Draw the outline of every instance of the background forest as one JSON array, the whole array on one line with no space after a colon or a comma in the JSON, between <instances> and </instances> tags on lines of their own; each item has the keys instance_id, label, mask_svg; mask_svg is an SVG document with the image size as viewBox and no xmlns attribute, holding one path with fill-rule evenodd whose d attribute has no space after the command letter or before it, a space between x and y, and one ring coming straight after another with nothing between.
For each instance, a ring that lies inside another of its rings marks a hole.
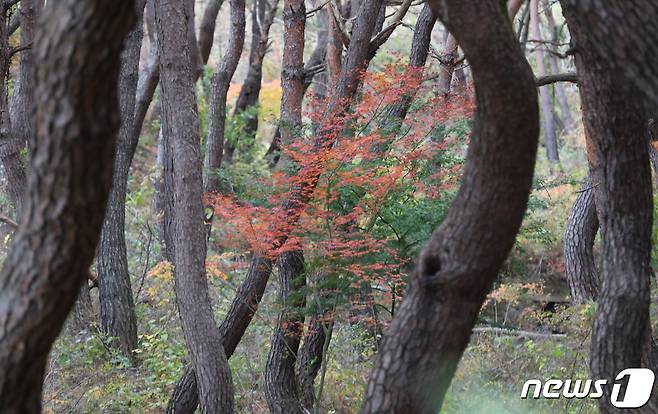
<instances>
[{"instance_id":1,"label":"background forest","mask_svg":"<svg viewBox=\"0 0 658 414\"><path fill-rule=\"evenodd\" d=\"M115 149L114 173L99 241L84 235L74 241L63 230L94 222L91 211L50 229L63 254L76 257L80 245L95 257L88 274L69 272L86 279L46 362L41 408L45 413L193 413L200 401L204 413L228 405L242 413L421 412L376 409L376 391L366 391L370 373L387 369L383 338L411 285L435 288L449 282L422 278L457 265L426 256L445 240L431 237L437 227L460 247L460 235L481 230L452 224L465 188L511 189L462 204L464 212L481 205L492 212L488 230L456 254L474 262L490 257L494 264L469 269L461 276L481 278L483 286L454 293L455 297L474 297L471 341L437 385L440 413L597 413L597 400L518 398L526 379L570 378L585 380L593 376L590 342L602 290L615 291L602 274L603 252L595 194L599 161L588 150L594 129L583 127L584 108L595 108L578 86L591 85L595 77L607 77L594 70L584 78L575 57L588 43L574 42L559 0L481 1L465 18L469 6L452 6L453 20L446 20L422 0L135 0L136 25L129 32L119 9L131 6L99 6L90 13L80 2L5 1L0 15L0 64L7 98L2 100L0 226L2 260L11 264L10 250L25 219L40 207L25 208L31 151L38 160L36 124L46 117L39 82L70 59L66 56L76 38L49 36L62 55L50 69L37 63L51 56L34 32L50 21L102 16L81 53L72 46L70 57L109 45L114 31L127 33L117 62L120 124ZM88 83L90 98L81 98L75 107L98 116L97 128L112 130L116 123L107 107L91 105L92 99L112 102L112 70L101 70L113 55L89 61L76 75ZM510 138L492 142L473 156L502 147L498 155L478 159L486 168L468 167L469 145L490 133L475 124L496 118L509 126L495 131ZM653 121L644 116L633 131L640 130L647 171L658 159L653 147ZM499 226L515 222L515 199L525 186L532 186L518 235ZM487 185L483 177L497 175L502 168L520 173L534 167L534 178ZM537 106L540 117L537 159L518 155L533 145L519 138L535 134L538 125L525 115ZM519 98L524 90L523 65L530 64L538 100ZM66 180L44 173L43 182L60 192ZM497 45L468 57L468 46L489 41ZM111 151L99 145L87 154L72 152L72 167L94 152ZM655 322L657 296L652 270L650 319ZM71 175L69 183L84 182L95 167ZM477 92L473 81L493 84L494 94ZM0 374L0 393L19 392ZM478 112L485 105L503 109L510 115ZM513 37L499 34L511 19ZM656 246L654 225L644 226ZM48 15L48 9L83 11ZM507 17L487 9L504 6ZM649 251L653 265L658 257L655 247ZM421 324L412 313L406 325ZM66 107L44 106L53 113Z\"/></svg>"}]
</instances>

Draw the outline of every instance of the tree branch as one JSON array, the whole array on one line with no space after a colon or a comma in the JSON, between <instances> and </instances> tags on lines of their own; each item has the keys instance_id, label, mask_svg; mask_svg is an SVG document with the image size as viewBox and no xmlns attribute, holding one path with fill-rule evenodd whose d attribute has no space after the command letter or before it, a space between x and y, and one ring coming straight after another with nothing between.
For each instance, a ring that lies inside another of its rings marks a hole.
<instances>
[{"instance_id":1,"label":"tree branch","mask_svg":"<svg viewBox=\"0 0 658 414\"><path fill-rule=\"evenodd\" d=\"M578 78L576 72L569 72L565 73L542 76L536 79L536 84L538 87L558 82L568 82L576 84L578 83Z\"/></svg>"}]
</instances>

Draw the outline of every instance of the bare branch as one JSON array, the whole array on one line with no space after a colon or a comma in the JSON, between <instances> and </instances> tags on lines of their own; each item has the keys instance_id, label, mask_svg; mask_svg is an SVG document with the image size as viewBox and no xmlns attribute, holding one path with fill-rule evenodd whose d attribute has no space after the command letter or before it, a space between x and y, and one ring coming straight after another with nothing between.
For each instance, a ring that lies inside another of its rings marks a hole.
<instances>
[{"instance_id":1,"label":"bare branch","mask_svg":"<svg viewBox=\"0 0 658 414\"><path fill-rule=\"evenodd\" d=\"M375 52L378 48L386 42L397 26L401 24L402 20L408 11L411 5L412 0L405 0L392 18L393 20L388 26L380 31L371 41L370 47L371 53Z\"/></svg>"},{"instance_id":2,"label":"bare branch","mask_svg":"<svg viewBox=\"0 0 658 414\"><path fill-rule=\"evenodd\" d=\"M0 214L0 222L4 223L10 226L14 229L17 229L18 227L18 223L9 217L1 213Z\"/></svg>"},{"instance_id":3,"label":"bare branch","mask_svg":"<svg viewBox=\"0 0 658 414\"><path fill-rule=\"evenodd\" d=\"M558 82L568 82L577 84L578 82L577 74L574 72L568 72L566 73L556 74L544 76L540 77L536 79L536 84L538 87Z\"/></svg>"}]
</instances>

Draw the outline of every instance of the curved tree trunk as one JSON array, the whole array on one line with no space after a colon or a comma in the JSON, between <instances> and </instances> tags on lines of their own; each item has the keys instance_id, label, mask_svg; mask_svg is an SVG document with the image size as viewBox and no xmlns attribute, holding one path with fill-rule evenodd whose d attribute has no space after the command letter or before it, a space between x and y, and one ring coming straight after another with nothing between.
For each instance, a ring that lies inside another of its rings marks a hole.
<instances>
[{"instance_id":1,"label":"curved tree trunk","mask_svg":"<svg viewBox=\"0 0 658 414\"><path fill-rule=\"evenodd\" d=\"M36 122L37 131L27 186L23 221L12 242L12 247L0 274L0 301L4 310L0 317L0 412L12 414L28 414L41 412L42 387L48 354L88 274L100 233L104 211L111 184L116 133L120 122L117 95L117 85L122 41L133 23L133 1L124 1L119 8L114 2L61 0L48 3L47 18L37 30L34 52L37 84L35 95L37 105Z\"/></svg>"},{"instance_id":2,"label":"curved tree trunk","mask_svg":"<svg viewBox=\"0 0 658 414\"><path fill-rule=\"evenodd\" d=\"M590 364L594 378L606 379L611 383L619 372L625 368L642 366L649 330L651 232L653 211L648 150L645 138L646 117L655 110L658 99L658 31L653 23L658 17L658 5L652 1L593 1L586 4L573 0L562 0L562 5L573 40L577 46L576 62L585 126L592 142L588 149L592 179L596 183L595 196L601 227L602 282L592 336ZM623 411L610 405L611 386L607 386L599 405L601 413L614 413ZM654 400L636 412L657 412ZM625 16L619 20L613 16Z\"/></svg>"},{"instance_id":3,"label":"curved tree trunk","mask_svg":"<svg viewBox=\"0 0 658 414\"><path fill-rule=\"evenodd\" d=\"M207 64L214 41L215 30L217 17L224 0L209 0L205 9L199 29L198 43L202 64Z\"/></svg>"},{"instance_id":4,"label":"curved tree trunk","mask_svg":"<svg viewBox=\"0 0 658 414\"><path fill-rule=\"evenodd\" d=\"M160 51L164 153L165 157L165 184L169 183L172 187L173 208L165 209L166 221L172 222L173 238L173 257L176 297L185 338L192 363L195 368L202 413L233 413L233 390L231 376L220 333L216 328L212 310L205 267L206 241L202 198L203 194L200 149L199 128L196 97L194 86L193 58L188 37L189 22L193 17L185 3L156 0L155 5Z\"/></svg>"},{"instance_id":5,"label":"curved tree trunk","mask_svg":"<svg viewBox=\"0 0 658 414\"><path fill-rule=\"evenodd\" d=\"M208 132L204 163L205 180L204 188L206 192L222 192L222 181L217 173L221 166L224 149L227 95L231 80L235 72L243 49L245 34L245 0L230 0L231 10L231 28L228 49L220 66L211 78L211 91L210 108L208 116Z\"/></svg>"},{"instance_id":6,"label":"curved tree trunk","mask_svg":"<svg viewBox=\"0 0 658 414\"><path fill-rule=\"evenodd\" d=\"M575 304L581 304L597 298L599 289L599 277L594 256L593 248L599 225L594 198L594 190L589 176L578 196L567 221L563 245L566 277L570 289L572 300Z\"/></svg>"},{"instance_id":7,"label":"curved tree trunk","mask_svg":"<svg viewBox=\"0 0 658 414\"><path fill-rule=\"evenodd\" d=\"M456 36L472 68L476 90L477 108L474 127L460 190L446 216L421 253L406 296L390 326L378 355L366 389L362 413L438 413L459 360L468 343L479 310L513 244L525 212L532 181L539 128L536 87L531 69L519 47L509 20L497 0L447 0L430 3L451 32Z\"/></svg>"},{"instance_id":8,"label":"curved tree trunk","mask_svg":"<svg viewBox=\"0 0 658 414\"><path fill-rule=\"evenodd\" d=\"M560 169L559 162L560 164L555 123L552 107L552 99L549 90L550 86L543 86L539 88L539 95L541 115L545 146L548 160L551 165L551 171L554 172ZM530 0L530 23L532 34L534 40L541 40L540 20L538 8L539 0ZM543 49L537 46L534 53L536 68L536 76L541 77L547 74L545 66Z\"/></svg>"},{"instance_id":9,"label":"curved tree trunk","mask_svg":"<svg viewBox=\"0 0 658 414\"><path fill-rule=\"evenodd\" d=\"M264 59L269 47L269 32L277 10L278 0L272 0L272 5L266 0L257 0L252 11L252 32L251 47L249 59L249 68L245 79L242 86L234 108L234 116L238 115L249 108L258 104L262 78L262 67ZM250 138L247 142L252 142L255 138L256 133L258 129L258 114L255 114L247 120L244 131L244 135ZM226 142L224 158L229 162L232 161L237 143Z\"/></svg>"},{"instance_id":10,"label":"curved tree trunk","mask_svg":"<svg viewBox=\"0 0 658 414\"><path fill-rule=\"evenodd\" d=\"M97 264L101 327L102 331L112 339L111 344L126 355L133 357L133 352L137 347L137 324L130 278L125 237L125 205L129 170L137 145L139 136L133 133L135 102L139 70L139 61L143 35L143 17L145 0L136 0L136 8L137 22L134 29L125 40L121 60L121 70L119 80L119 98L121 118L121 125L117 141L112 188L110 194L98 251Z\"/></svg>"},{"instance_id":11,"label":"curved tree trunk","mask_svg":"<svg viewBox=\"0 0 658 414\"><path fill-rule=\"evenodd\" d=\"M381 0L366 0L366 6L362 7L353 27L352 39L336 90L325 109L325 117L313 144L313 149L318 155L329 149L335 141L337 126L335 120L341 119L348 109L343 103L352 99L356 93L361 81L360 74L362 69L367 66L371 50L370 40L373 33L375 20L371 17L376 14L381 6ZM224 320L220 326L220 330L226 355L230 357L234 351L251 321L261 300L270 275L273 262L271 258L255 255L245 278L238 289ZM317 157L313 163L301 169L298 173L300 185L292 189L291 194L283 203L279 220L273 223L274 228L282 235L272 243L273 250L287 242L291 230L297 224L303 208L312 196L324 166L323 157ZM194 370L188 367L176 386L168 407L168 412L192 413L196 403L196 385L194 381ZM186 407L192 411L175 410L177 401L195 401Z\"/></svg>"}]
</instances>

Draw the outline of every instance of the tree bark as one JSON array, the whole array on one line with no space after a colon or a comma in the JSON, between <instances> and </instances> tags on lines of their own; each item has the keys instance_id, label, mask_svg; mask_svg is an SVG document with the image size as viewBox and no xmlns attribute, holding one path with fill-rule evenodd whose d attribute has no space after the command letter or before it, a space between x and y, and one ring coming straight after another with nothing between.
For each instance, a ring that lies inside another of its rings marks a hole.
<instances>
[{"instance_id":1,"label":"tree bark","mask_svg":"<svg viewBox=\"0 0 658 414\"><path fill-rule=\"evenodd\" d=\"M334 322L327 312L321 312L310 317L302 346L298 353L297 364L297 376L298 392L303 408L309 412L312 412L315 402L315 388L314 383L318 373L322 366L325 350L328 346L331 338Z\"/></svg>"},{"instance_id":2,"label":"tree bark","mask_svg":"<svg viewBox=\"0 0 658 414\"><path fill-rule=\"evenodd\" d=\"M658 18L658 5L651 1L601 1L583 2L562 0L562 8L577 49L576 57L585 127L592 141L588 148L592 181L596 183L595 197L601 229L602 281L592 336L590 364L594 377L613 381L616 375L625 368L642 366L649 330L651 232L653 212L649 161L645 127L648 114L652 113L658 102L658 54L658 30L649 23ZM610 404L611 387L607 386L599 403L601 413L623 412ZM653 401L637 412L657 412ZM598 42L607 41L605 48Z\"/></svg>"},{"instance_id":3,"label":"tree bark","mask_svg":"<svg viewBox=\"0 0 658 414\"><path fill-rule=\"evenodd\" d=\"M264 59L269 47L269 31L277 11L278 0L273 0L271 5L268 0L257 0L252 11L252 33L251 46L249 60L249 68L245 79L242 86L234 108L234 116L241 114L249 108L258 104L262 78L262 67ZM255 138L256 133L258 129L258 114L255 114L247 120L244 131L244 136L248 138L248 142L252 142ZM224 158L229 162L232 161L237 143L226 142Z\"/></svg>"},{"instance_id":4,"label":"tree bark","mask_svg":"<svg viewBox=\"0 0 658 414\"><path fill-rule=\"evenodd\" d=\"M85 280L95 252L111 182L116 133L119 125L117 86L122 41L133 23L133 1L124 1L119 8L115 3L93 0L85 1L62 0L48 3L47 18L37 30L34 54L36 71L36 137L31 157L31 173L28 179L23 220L12 242L11 250L0 273L0 300L3 310L0 315L0 411L4 413L37 413L41 411L42 387L48 354Z\"/></svg>"},{"instance_id":5,"label":"tree bark","mask_svg":"<svg viewBox=\"0 0 658 414\"><path fill-rule=\"evenodd\" d=\"M24 113L16 114L16 127L13 128L9 105L5 92L0 98L0 161L3 165L7 179L7 191L14 210L14 218L19 222L22 210L22 206L26 183L25 167L20 153L25 147L30 132L23 128L32 126L30 113ZM1 73L0 86L4 92L6 88L6 73L8 73L11 58L10 54L9 37L7 31L7 19L6 12L1 12L0 17L0 69ZM21 61L26 60L26 65L20 65L17 92L22 99L11 99L15 107L19 103L24 105L22 110L27 111L26 105L29 98L28 92L34 83L23 76L29 74L28 67L31 62L31 50L29 54L21 55ZM21 18L30 16L27 8L25 15L21 14ZM26 125L20 124L21 119L29 121ZM28 24L28 29L23 37L30 33ZM24 10L22 5L19 10Z\"/></svg>"},{"instance_id":6,"label":"tree bark","mask_svg":"<svg viewBox=\"0 0 658 414\"><path fill-rule=\"evenodd\" d=\"M508 18L497 0L478 1L447 0L430 3L451 32L456 36L471 66L476 89L477 111L461 187L442 224L438 227L421 253L405 299L393 319L377 357L368 383L362 413L438 413L459 360L467 344L479 310L513 244L525 212L532 181L539 129L536 89L532 72L519 47Z\"/></svg>"},{"instance_id":7,"label":"tree bark","mask_svg":"<svg viewBox=\"0 0 658 414\"><path fill-rule=\"evenodd\" d=\"M304 270L304 257L301 248L280 254L278 261L280 291L279 296L282 308L279 314L265 370L265 394L270 412L278 414L300 414L304 411L299 397L295 369L298 348L303 332L303 324L304 318L300 308L304 307L305 299L298 291L306 285ZM300 135L302 124L302 105L305 91L304 82L304 53L306 10L304 0L284 0L283 12L284 22L284 46L281 77L282 89L281 114L280 122L281 128L281 141L284 146L290 146ZM286 153L282 153L280 159L288 171L296 168Z\"/></svg>"},{"instance_id":8,"label":"tree bark","mask_svg":"<svg viewBox=\"0 0 658 414\"><path fill-rule=\"evenodd\" d=\"M211 78L211 94L208 131L204 163L205 179L205 192L222 192L222 183L217 171L221 168L224 150L227 95L231 80L235 72L243 49L245 34L245 0L231 0L231 31L227 51L220 66Z\"/></svg>"},{"instance_id":9,"label":"tree bark","mask_svg":"<svg viewBox=\"0 0 658 414\"><path fill-rule=\"evenodd\" d=\"M564 130L568 132L575 128L575 122L572 116L565 90L564 85L560 83L555 83L553 86L555 92L555 96L560 109L560 113L564 122ZM560 40L558 34L558 30L554 19L551 6L548 1L546 3L545 12L548 24L548 27L552 35L552 41L557 44ZM548 55L550 69L553 75L561 73L559 69L557 56L550 52Z\"/></svg>"},{"instance_id":10,"label":"tree bark","mask_svg":"<svg viewBox=\"0 0 658 414\"><path fill-rule=\"evenodd\" d=\"M199 30L198 42L202 64L207 64L214 41L215 30L217 17L224 0L210 0L205 8Z\"/></svg>"},{"instance_id":11,"label":"tree bark","mask_svg":"<svg viewBox=\"0 0 658 414\"><path fill-rule=\"evenodd\" d=\"M35 133L34 117L35 105L34 95L35 75L33 51L29 48L20 52L20 64L18 74L9 106L9 111L11 123L11 137L6 149L13 149L14 153L8 156L9 159L4 163L7 171L10 198L14 204L18 219L22 210L22 199L25 191L26 179L25 169L20 152L28 144L33 144ZM36 0L25 0L20 2L18 11L19 21L21 26L20 41L20 46L32 45L34 41L34 34L37 16Z\"/></svg>"},{"instance_id":12,"label":"tree bark","mask_svg":"<svg viewBox=\"0 0 658 414\"><path fill-rule=\"evenodd\" d=\"M592 185L592 180L588 177L579 194L568 218L563 242L565 269L573 303L582 304L590 300L595 300L598 295L600 280L594 257L593 248L599 225L594 198L594 189Z\"/></svg>"},{"instance_id":13,"label":"tree bark","mask_svg":"<svg viewBox=\"0 0 658 414\"><path fill-rule=\"evenodd\" d=\"M133 352L137 347L137 324L129 271L125 235L125 212L128 174L137 145L139 136L134 134L133 126L137 85L139 72L139 63L143 34L143 17L145 0L135 1L137 21L135 27L125 40L121 60L121 69L119 79L119 99L121 119L114 165L113 182L105 215L98 252L97 263L101 327L102 331L112 339L110 344L127 356L134 357Z\"/></svg>"},{"instance_id":14,"label":"tree bark","mask_svg":"<svg viewBox=\"0 0 658 414\"><path fill-rule=\"evenodd\" d=\"M414 30L410 54L409 69L416 70L425 66L429 52L432 31L437 19L430 6L425 4L418 17ZM385 122L397 130L401 125L405 118L417 91L413 90L405 94L388 110ZM421 72L418 76L422 76Z\"/></svg>"},{"instance_id":15,"label":"tree bark","mask_svg":"<svg viewBox=\"0 0 658 414\"><path fill-rule=\"evenodd\" d=\"M304 412L298 391L298 385L295 369L297 358L297 353L303 332L305 297L299 291L305 287L306 282L304 272L304 257L301 249L283 253L278 260L278 269L280 289L279 299L282 309L279 314L268 357L265 370L265 393L270 412L276 414L292 414Z\"/></svg>"},{"instance_id":16,"label":"tree bark","mask_svg":"<svg viewBox=\"0 0 658 414\"><path fill-rule=\"evenodd\" d=\"M325 116L313 143L313 151L320 154L329 149L335 141L337 124L336 120L342 119L348 108L343 102L348 102L354 97L360 84L362 70L367 67L371 49L370 40L373 34L376 15L381 5L381 0L366 0L357 17L353 29L352 38L336 90L329 101L325 110ZM270 275L273 262L272 258L256 254L252 260L250 267L244 280L241 284L221 325L220 330L224 343L224 349L227 356L231 355L244 334L254 315L262 297ZM279 220L274 223L276 233L282 233L273 243L271 248L275 249L283 245L299 219L303 208L312 196L324 166L323 157L317 157L313 162L301 169L298 173L300 185L292 189L291 194L283 203ZM194 372L189 366L182 378L178 382L168 408L170 413L176 401L195 401L196 385L193 380ZM187 410L191 407L192 411L174 411L178 413L192 413L196 403L186 406Z\"/></svg>"},{"instance_id":17,"label":"tree bark","mask_svg":"<svg viewBox=\"0 0 658 414\"><path fill-rule=\"evenodd\" d=\"M187 34L193 16L189 14L189 8L185 3L156 0L155 5L160 51L160 65L162 96L162 128L165 158L165 182L172 185L173 209L165 209L165 214L173 225L173 256L176 297L186 342L195 371L202 413L233 413L233 390L231 376L220 333L216 328L211 305L205 268L206 244L204 217L199 128L194 80L193 53Z\"/></svg>"},{"instance_id":18,"label":"tree bark","mask_svg":"<svg viewBox=\"0 0 658 414\"><path fill-rule=\"evenodd\" d=\"M548 86L539 87L539 95L541 115L545 146L548 160L551 165L551 171L554 172L560 169L559 162L560 164L555 124L552 107L552 100ZM532 33L534 40L542 40L538 7L539 0L530 0L530 22ZM537 47L534 53L536 68L536 77L542 77L546 75L546 71L544 59L544 54L541 48Z\"/></svg>"}]
</instances>

